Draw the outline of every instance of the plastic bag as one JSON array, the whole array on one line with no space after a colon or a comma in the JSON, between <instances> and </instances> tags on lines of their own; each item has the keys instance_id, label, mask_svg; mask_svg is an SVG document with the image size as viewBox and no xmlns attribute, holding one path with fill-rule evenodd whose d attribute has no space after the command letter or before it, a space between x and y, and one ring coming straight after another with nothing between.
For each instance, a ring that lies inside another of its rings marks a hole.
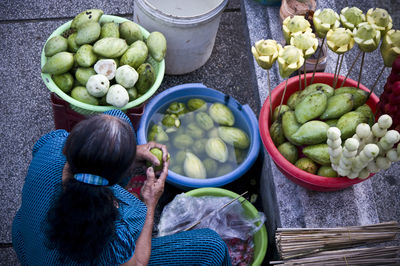
<instances>
[{"instance_id":1,"label":"plastic bag","mask_svg":"<svg viewBox=\"0 0 400 266\"><path fill-rule=\"evenodd\" d=\"M239 200L237 200L222 209L221 207L233 199L229 197L216 197L212 196L192 197L183 193L178 195L167 205L163 209L158 226L158 236L162 236L174 234L183 231L202 219L200 223L193 228L209 228L217 232L225 242L227 244L233 265L239 265L242 263L249 264L252 259L253 247L252 235L259 230L265 221L265 214L260 211L258 217L252 218L247 216Z\"/></svg>"}]
</instances>

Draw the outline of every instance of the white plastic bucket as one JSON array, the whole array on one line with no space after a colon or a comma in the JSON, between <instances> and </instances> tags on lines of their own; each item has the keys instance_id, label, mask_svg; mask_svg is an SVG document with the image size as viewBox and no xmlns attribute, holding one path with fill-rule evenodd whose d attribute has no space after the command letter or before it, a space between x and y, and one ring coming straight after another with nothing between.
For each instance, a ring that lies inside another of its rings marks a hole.
<instances>
[{"instance_id":1,"label":"white plastic bucket","mask_svg":"<svg viewBox=\"0 0 400 266\"><path fill-rule=\"evenodd\" d=\"M167 40L167 51L165 60L166 68L165 73L175 75L183 74L191 72L199 68L204 65L211 55L219 25L221 15L228 1L229 0L134 0L134 21L145 28L149 31L158 31L164 34Z\"/></svg>"}]
</instances>

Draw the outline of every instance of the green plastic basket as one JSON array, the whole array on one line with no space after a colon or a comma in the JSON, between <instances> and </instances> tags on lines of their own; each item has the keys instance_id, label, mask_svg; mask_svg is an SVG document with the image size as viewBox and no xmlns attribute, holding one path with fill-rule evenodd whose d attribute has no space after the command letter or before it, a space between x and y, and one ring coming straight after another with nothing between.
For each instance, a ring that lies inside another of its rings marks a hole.
<instances>
[{"instance_id":1,"label":"green plastic basket","mask_svg":"<svg viewBox=\"0 0 400 266\"><path fill-rule=\"evenodd\" d=\"M50 91L55 93L61 98L66 101L70 104L71 109L82 114L86 115L103 112L117 108L113 106L100 106L92 105L78 101L73 98L59 89L52 79L50 74L41 73L42 78L45 84ZM143 103L148 99L156 92L160 85L163 79L165 70L165 61L158 62L153 59L150 56L148 62L153 66L156 74L156 79L152 87L144 94L140 97L130 102L123 107L117 109L126 110L138 106ZM111 22L121 23L129 20L124 18L116 16L108 15L103 15L100 20L100 23ZM59 27L51 34L46 42L51 38L55 36L60 35L66 30L69 29L72 21L68 21ZM44 45L43 47L41 57L41 66L42 68L47 61L44 51ZM139 25L145 38L149 37L149 32L145 29Z\"/></svg>"},{"instance_id":2,"label":"green plastic basket","mask_svg":"<svg viewBox=\"0 0 400 266\"><path fill-rule=\"evenodd\" d=\"M264 224L259 231L254 234L254 259L252 265L255 266L262 265L267 249L268 243L267 230ZM219 188L215 188L207 187L205 188L201 188L192 190L185 193L187 195L196 197L205 196L228 197L235 198L239 196L239 195L231 191L225 189ZM242 197L238 199L242 202L242 205L245 211L245 214L252 218L258 216L258 210L248 201Z\"/></svg>"}]
</instances>

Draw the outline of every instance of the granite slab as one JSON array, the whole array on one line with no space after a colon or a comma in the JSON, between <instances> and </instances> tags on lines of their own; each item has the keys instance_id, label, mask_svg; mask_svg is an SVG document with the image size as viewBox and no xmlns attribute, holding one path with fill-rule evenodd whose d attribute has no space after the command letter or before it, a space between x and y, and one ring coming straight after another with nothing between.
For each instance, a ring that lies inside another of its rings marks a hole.
<instances>
[{"instance_id":1,"label":"granite slab","mask_svg":"<svg viewBox=\"0 0 400 266\"><path fill-rule=\"evenodd\" d=\"M399 163L394 164L390 169L380 172L370 179L354 186L340 191L330 192L317 192L308 190L295 184L286 178L276 167L268 153L266 153L261 180L263 205L269 219L267 223L270 235L271 247L269 251L270 256L277 258L273 237L274 231L277 227L289 228L294 227L331 227L353 225L361 225L392 220L400 221L399 186L400 178ZM274 39L283 44L283 39L279 17L279 7L263 6L252 0L242 0L242 11L247 27L249 54L250 46L260 39ZM318 1L317 8L331 8L338 12L346 6L357 6L365 12L371 7L381 7L387 9L393 18L394 28L399 28L400 3L396 1L329 1ZM369 88L374 82L379 71L383 65L379 50L366 54L361 82ZM266 71L260 68L252 57L251 67L256 76L260 99L261 106L268 96ZM353 48L353 51L346 56L340 73L345 76L357 53L357 48ZM334 73L337 55L329 50L327 63L326 72ZM277 64L270 70L272 87L276 86L283 81L278 72L278 67ZM390 70L386 69L375 90L376 95L381 94ZM357 80L359 67L355 67L351 73L350 78Z\"/></svg>"}]
</instances>

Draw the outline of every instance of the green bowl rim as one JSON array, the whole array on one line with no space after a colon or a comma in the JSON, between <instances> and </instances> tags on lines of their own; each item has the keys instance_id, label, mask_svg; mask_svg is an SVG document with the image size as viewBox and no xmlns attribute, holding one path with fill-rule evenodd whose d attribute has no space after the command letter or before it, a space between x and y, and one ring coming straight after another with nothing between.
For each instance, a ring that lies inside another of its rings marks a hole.
<instances>
[{"instance_id":1,"label":"green bowl rim","mask_svg":"<svg viewBox=\"0 0 400 266\"><path fill-rule=\"evenodd\" d=\"M50 74L45 73L41 73L41 76L45 84L50 91L55 93L63 99L69 103L83 109L96 112L104 112L109 110L116 109L126 110L137 106L141 104L151 97L156 91L159 87L163 79L165 70L165 60L160 61L162 62L157 62L159 68L157 74L156 79L152 87L144 94L140 97L130 102L123 107L119 108L112 106L100 106L92 105L78 101L73 98L59 89L52 79ZM61 35L65 30L69 29L72 22L72 19L57 28L48 38L46 42L51 38L57 35ZM111 15L104 15L100 18L100 22L107 21L114 21L120 23L126 21L131 21L128 19ZM43 45L41 56L41 69L47 61L44 51L44 47ZM145 38L149 36L150 33L140 25L136 23L140 28Z\"/></svg>"},{"instance_id":2,"label":"green bowl rim","mask_svg":"<svg viewBox=\"0 0 400 266\"><path fill-rule=\"evenodd\" d=\"M233 198L240 196L240 195L236 193L226 189L213 187L204 187L195 189L185 192L186 195L192 196L196 196L204 192L213 196L213 194L222 195L220 194ZM262 264L266 254L268 243L268 237L265 225L264 223L261 228L256 234L260 231L260 238L265 241L261 241L260 251L257 257L254 258L252 265L260 265ZM241 202L248 211L254 216L258 215L258 211L246 198L240 197Z\"/></svg>"}]
</instances>

